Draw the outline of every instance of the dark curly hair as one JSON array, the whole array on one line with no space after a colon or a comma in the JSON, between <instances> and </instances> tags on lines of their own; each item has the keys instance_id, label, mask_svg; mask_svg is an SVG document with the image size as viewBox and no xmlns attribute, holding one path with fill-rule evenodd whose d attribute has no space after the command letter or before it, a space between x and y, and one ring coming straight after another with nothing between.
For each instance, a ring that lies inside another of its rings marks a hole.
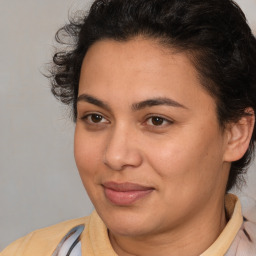
<instances>
[{"instance_id":1,"label":"dark curly hair","mask_svg":"<svg viewBox=\"0 0 256 256\"><path fill-rule=\"evenodd\" d=\"M250 106L256 114L256 40L247 24L245 16L237 4L230 0L104 0L95 0L89 11L83 15L77 15L71 19L69 23L56 32L56 39L59 44L68 46L68 48L58 52L54 55L50 73L52 92L56 98L64 103L72 106L74 122L77 117L77 103L79 79L82 62L89 48L97 41L105 39L111 39L119 41L126 41L139 35L148 38L155 39L165 47L170 47L189 54L199 74L202 85L216 101L217 109L217 114L221 127L225 127L228 122L237 121L242 117L249 114L244 111ZM255 126L248 150L241 159L232 163L227 187L227 191L241 182L247 167L253 156L256 131Z\"/></svg>"}]
</instances>

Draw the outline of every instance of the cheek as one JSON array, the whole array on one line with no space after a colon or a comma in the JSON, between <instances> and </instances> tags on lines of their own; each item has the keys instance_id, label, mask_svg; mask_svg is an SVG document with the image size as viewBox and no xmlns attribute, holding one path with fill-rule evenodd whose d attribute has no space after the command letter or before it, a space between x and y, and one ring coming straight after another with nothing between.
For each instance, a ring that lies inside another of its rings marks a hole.
<instances>
[{"instance_id":1,"label":"cheek","mask_svg":"<svg viewBox=\"0 0 256 256\"><path fill-rule=\"evenodd\" d=\"M214 129L206 129L204 130L196 129L196 131L187 131L182 134L175 136L160 143L155 143L155 145L148 148L147 160L153 168L158 174L169 188L170 189L188 192L194 189L196 190L204 184L210 188L214 186L214 184L217 180L222 164L222 153L221 138L218 133L216 133ZM193 137L189 135L193 133Z\"/></svg>"},{"instance_id":2,"label":"cheek","mask_svg":"<svg viewBox=\"0 0 256 256\"><path fill-rule=\"evenodd\" d=\"M74 142L74 154L77 167L80 174L81 178L89 176L94 174L95 170L97 170L97 167L102 160L101 157L102 148L99 146L103 144L97 143L97 140L93 139L92 141L92 136L88 136L80 127L76 127Z\"/></svg>"},{"instance_id":3,"label":"cheek","mask_svg":"<svg viewBox=\"0 0 256 256\"><path fill-rule=\"evenodd\" d=\"M206 202L209 197L214 193L215 189L221 185L225 180L220 172L221 172L221 158L216 145L216 141L212 140L200 139L200 135L196 138L190 139L189 143L179 143L177 139L170 142L161 143L161 147L155 147L153 153L152 151L147 155L153 170L157 175L156 179L159 185L159 192L163 205L169 207L169 209L177 209L176 213L181 214L190 211L198 207L201 207L202 202ZM183 136L185 142L187 138Z\"/></svg>"}]
</instances>

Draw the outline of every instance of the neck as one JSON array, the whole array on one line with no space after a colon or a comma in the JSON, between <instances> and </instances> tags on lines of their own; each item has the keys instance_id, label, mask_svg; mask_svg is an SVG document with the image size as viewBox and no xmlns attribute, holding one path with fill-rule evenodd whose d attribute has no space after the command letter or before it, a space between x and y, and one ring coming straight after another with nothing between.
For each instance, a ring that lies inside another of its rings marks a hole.
<instances>
[{"instance_id":1,"label":"neck","mask_svg":"<svg viewBox=\"0 0 256 256\"><path fill-rule=\"evenodd\" d=\"M175 255L183 256L187 255L194 256L198 256L213 244L224 228L226 224L226 219L224 205L224 201L218 203L218 205L211 205L210 209L205 209L202 212L180 226L168 231L140 237L133 237L123 236L109 232L110 241L114 249L119 256L140 256L144 255L151 256L177 256Z\"/></svg>"}]
</instances>

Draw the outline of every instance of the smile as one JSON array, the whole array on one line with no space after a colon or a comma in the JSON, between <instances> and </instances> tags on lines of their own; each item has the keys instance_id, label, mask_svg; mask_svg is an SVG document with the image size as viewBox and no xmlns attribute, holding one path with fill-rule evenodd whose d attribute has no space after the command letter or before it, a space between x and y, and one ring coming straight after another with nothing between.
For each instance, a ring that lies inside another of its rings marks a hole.
<instances>
[{"instance_id":1,"label":"smile","mask_svg":"<svg viewBox=\"0 0 256 256\"><path fill-rule=\"evenodd\" d=\"M122 183L108 182L103 184L105 196L110 202L116 205L123 206L127 206L132 204L138 200L143 198L150 194L154 189L155 188L143 186L138 184L130 183Z\"/></svg>"}]
</instances>

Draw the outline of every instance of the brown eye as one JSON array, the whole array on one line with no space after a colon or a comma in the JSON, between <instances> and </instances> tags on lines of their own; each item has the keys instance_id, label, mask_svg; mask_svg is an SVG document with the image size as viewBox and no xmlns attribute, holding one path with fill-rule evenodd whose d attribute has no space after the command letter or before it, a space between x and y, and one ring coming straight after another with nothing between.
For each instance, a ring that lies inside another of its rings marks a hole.
<instances>
[{"instance_id":1,"label":"brown eye","mask_svg":"<svg viewBox=\"0 0 256 256\"><path fill-rule=\"evenodd\" d=\"M172 124L174 122L172 121L167 119L160 116L152 116L148 118L146 122L147 125L155 127L165 127Z\"/></svg>"},{"instance_id":2,"label":"brown eye","mask_svg":"<svg viewBox=\"0 0 256 256\"><path fill-rule=\"evenodd\" d=\"M160 117L152 117L151 120L153 121L151 121L153 125L158 126L162 125L164 121L164 119Z\"/></svg>"},{"instance_id":3,"label":"brown eye","mask_svg":"<svg viewBox=\"0 0 256 256\"><path fill-rule=\"evenodd\" d=\"M98 123L102 121L103 119L104 118L100 115L96 114L92 114L91 113L90 118L93 123Z\"/></svg>"},{"instance_id":4,"label":"brown eye","mask_svg":"<svg viewBox=\"0 0 256 256\"><path fill-rule=\"evenodd\" d=\"M81 116L81 120L82 120L86 123L92 125L97 125L110 123L109 122L106 118L105 119L103 115L97 113L93 113L91 114L86 115L82 117Z\"/></svg>"}]
</instances>

